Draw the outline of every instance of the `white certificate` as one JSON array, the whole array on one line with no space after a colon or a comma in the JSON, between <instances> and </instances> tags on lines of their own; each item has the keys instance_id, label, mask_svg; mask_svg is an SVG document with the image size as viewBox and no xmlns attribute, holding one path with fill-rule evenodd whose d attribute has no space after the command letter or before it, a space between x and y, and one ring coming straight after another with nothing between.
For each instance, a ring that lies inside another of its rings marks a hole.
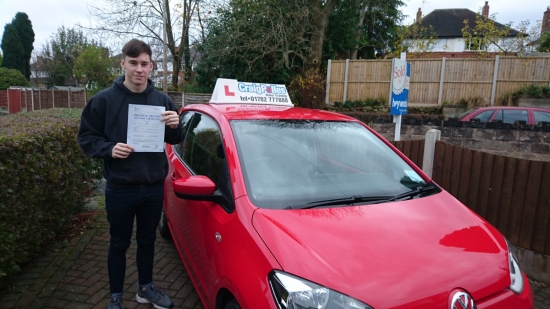
<instances>
[{"instance_id":1,"label":"white certificate","mask_svg":"<svg viewBox=\"0 0 550 309\"><path fill-rule=\"evenodd\" d=\"M162 116L161 113L165 111L165 106L154 106L129 104L127 139L127 144L134 147L134 152L164 152L164 143L165 123L160 120Z\"/></svg>"}]
</instances>

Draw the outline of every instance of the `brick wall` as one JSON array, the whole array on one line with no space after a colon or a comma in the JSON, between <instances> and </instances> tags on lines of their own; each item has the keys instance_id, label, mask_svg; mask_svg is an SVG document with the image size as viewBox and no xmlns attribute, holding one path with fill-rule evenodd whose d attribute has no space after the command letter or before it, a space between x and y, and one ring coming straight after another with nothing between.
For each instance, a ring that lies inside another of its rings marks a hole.
<instances>
[{"instance_id":1,"label":"brick wall","mask_svg":"<svg viewBox=\"0 0 550 309\"><path fill-rule=\"evenodd\" d=\"M437 129L441 131L441 140L462 147L525 159L532 159L537 160L550 161L550 132L539 132L527 130L514 130L458 127L451 127L424 125L402 125L401 132L401 140L407 140L424 139L427 131L431 129ZM395 124L387 123L371 123L370 126L377 132L389 140L394 140Z\"/></svg>"}]
</instances>

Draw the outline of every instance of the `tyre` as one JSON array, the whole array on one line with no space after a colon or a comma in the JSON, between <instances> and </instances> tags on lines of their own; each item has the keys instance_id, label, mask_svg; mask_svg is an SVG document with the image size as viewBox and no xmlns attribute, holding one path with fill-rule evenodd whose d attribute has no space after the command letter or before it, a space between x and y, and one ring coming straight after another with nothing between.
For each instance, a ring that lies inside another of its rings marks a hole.
<instances>
[{"instance_id":1,"label":"tyre","mask_svg":"<svg viewBox=\"0 0 550 309\"><path fill-rule=\"evenodd\" d=\"M167 222L165 214L164 207L163 208L161 214L161 216L158 227L159 232L161 236L165 239L172 239L172 238Z\"/></svg>"},{"instance_id":2,"label":"tyre","mask_svg":"<svg viewBox=\"0 0 550 309\"><path fill-rule=\"evenodd\" d=\"M238 303L235 299L232 299L232 300L228 302L224 308L225 309L241 309L240 305Z\"/></svg>"}]
</instances>

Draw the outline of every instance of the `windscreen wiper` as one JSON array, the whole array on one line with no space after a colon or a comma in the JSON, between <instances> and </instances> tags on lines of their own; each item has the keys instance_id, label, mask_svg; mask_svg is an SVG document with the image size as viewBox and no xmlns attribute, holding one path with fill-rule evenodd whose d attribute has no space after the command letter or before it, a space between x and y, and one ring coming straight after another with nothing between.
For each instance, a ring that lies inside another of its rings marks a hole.
<instances>
[{"instance_id":1,"label":"windscreen wiper","mask_svg":"<svg viewBox=\"0 0 550 309\"><path fill-rule=\"evenodd\" d=\"M362 203L375 204L375 203L387 201L392 196L367 196L355 195L350 197L344 198L335 199L323 200L290 206L287 207L287 209L307 209L325 206L344 205L352 205L356 203Z\"/></svg>"},{"instance_id":2,"label":"windscreen wiper","mask_svg":"<svg viewBox=\"0 0 550 309\"><path fill-rule=\"evenodd\" d=\"M439 191L436 186L430 185L422 185L424 186L419 186L412 190L404 193L400 194L388 199L388 201L393 201L410 199L419 197L424 194L429 192L438 193Z\"/></svg>"},{"instance_id":3,"label":"windscreen wiper","mask_svg":"<svg viewBox=\"0 0 550 309\"><path fill-rule=\"evenodd\" d=\"M436 186L429 184L427 185L419 186L412 190L395 196L367 196L355 195L350 197L344 198L324 200L295 205L286 207L289 209L309 209L318 207L340 205L353 205L357 203L366 204L375 204L394 201L411 199L419 197L429 192L438 193L439 191Z\"/></svg>"}]
</instances>

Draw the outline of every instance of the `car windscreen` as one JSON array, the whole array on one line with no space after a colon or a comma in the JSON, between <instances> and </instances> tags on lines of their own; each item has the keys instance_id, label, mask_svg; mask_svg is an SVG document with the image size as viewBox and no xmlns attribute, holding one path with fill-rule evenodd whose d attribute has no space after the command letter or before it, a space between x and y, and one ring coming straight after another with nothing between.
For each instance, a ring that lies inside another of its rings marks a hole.
<instances>
[{"instance_id":1,"label":"car windscreen","mask_svg":"<svg viewBox=\"0 0 550 309\"><path fill-rule=\"evenodd\" d=\"M467 110L467 111L457 116L458 119L461 119L466 116L477 110L477 108L475 108L473 109Z\"/></svg>"},{"instance_id":2,"label":"car windscreen","mask_svg":"<svg viewBox=\"0 0 550 309\"><path fill-rule=\"evenodd\" d=\"M274 209L303 208L294 206L313 204L320 201L329 201L352 198L381 198L397 196L428 184L408 164L374 134L357 122L282 120L232 120L231 124L249 198L257 207Z\"/></svg>"}]
</instances>

